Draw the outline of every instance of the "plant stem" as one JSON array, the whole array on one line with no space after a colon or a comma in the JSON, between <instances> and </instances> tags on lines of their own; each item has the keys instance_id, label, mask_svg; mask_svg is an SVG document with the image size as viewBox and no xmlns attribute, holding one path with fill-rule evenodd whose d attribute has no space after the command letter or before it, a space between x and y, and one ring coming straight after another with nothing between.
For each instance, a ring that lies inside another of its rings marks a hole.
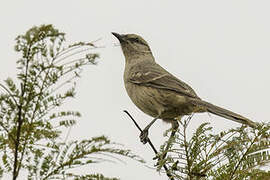
<instances>
[{"instance_id":1,"label":"plant stem","mask_svg":"<svg viewBox=\"0 0 270 180\"><path fill-rule=\"evenodd\" d=\"M174 178L169 170L165 164L163 166L164 170L165 169L167 177L171 180L174 180ZM141 133L142 131L142 130L135 120L129 113L127 110L124 110L124 111L131 119L134 123L137 128L138 128ZM149 144L156 155L158 154L158 152L154 146L149 138L148 137L148 142L147 140L148 144Z\"/></svg>"},{"instance_id":2,"label":"plant stem","mask_svg":"<svg viewBox=\"0 0 270 180\"><path fill-rule=\"evenodd\" d=\"M29 54L30 56L31 45L29 45L27 54L26 58L26 62L25 77L21 90L21 97L18 108L19 109L18 116L16 136L15 146L14 157L13 174L13 180L16 180L18 176L20 168L19 170L18 166L18 153L20 142L21 129L23 121L22 116L22 112L24 97L27 81L28 72L29 60L30 62Z\"/></svg>"}]
</instances>

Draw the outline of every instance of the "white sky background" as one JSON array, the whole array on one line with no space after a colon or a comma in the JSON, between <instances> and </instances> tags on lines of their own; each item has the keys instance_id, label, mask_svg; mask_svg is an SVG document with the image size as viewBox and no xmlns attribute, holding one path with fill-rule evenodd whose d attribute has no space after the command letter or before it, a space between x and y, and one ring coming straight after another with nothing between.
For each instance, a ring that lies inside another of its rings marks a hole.
<instances>
[{"instance_id":1,"label":"white sky background","mask_svg":"<svg viewBox=\"0 0 270 180\"><path fill-rule=\"evenodd\" d=\"M239 113L256 121L269 121L270 83L269 84L270 70L270 10L270 1L231 0L223 1L212 0L198 1L187 1L179 0L175 1L141 0L131 1L123 0L107 1L103 0L73 1L45 1L30 0L26 1L2 1L0 7L0 19L1 25L0 32L0 78L1 82L9 76L15 78L16 71L15 64L18 56L13 49L16 36L23 33L34 25L51 24L67 34L66 38L68 42L81 41L91 41L102 38L98 43L107 47L96 51L101 55L98 66L87 66L78 82L76 99L64 104L67 109L79 110L83 115L71 132L70 139L87 138L105 134L114 141L124 144L134 152L141 155L147 162L146 166L151 166L156 162L152 160L154 154L148 145L142 145L139 141L139 133L129 118L122 112L126 108L144 128L153 119L139 111L127 96L123 83L124 58L118 42L111 34L111 32L139 34L147 40L152 50L157 62L179 78L190 84L201 98ZM153 179L157 180L166 179L166 175L161 175L154 170L134 161L126 160L126 164L119 163L115 164L109 163L100 164L92 168L81 168L77 171L86 172L90 170L101 172L108 176L117 176L124 180ZM240 125L228 120L204 113L194 117L191 123L192 129L203 122L211 122L217 131ZM164 142L163 132L171 126L159 121L150 130L150 137L157 147Z\"/></svg>"}]
</instances>

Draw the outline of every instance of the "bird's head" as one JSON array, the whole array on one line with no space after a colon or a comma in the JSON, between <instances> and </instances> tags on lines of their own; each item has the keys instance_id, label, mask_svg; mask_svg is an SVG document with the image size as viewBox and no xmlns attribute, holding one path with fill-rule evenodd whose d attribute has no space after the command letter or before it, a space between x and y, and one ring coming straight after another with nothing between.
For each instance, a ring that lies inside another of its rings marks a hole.
<instances>
[{"instance_id":1,"label":"bird's head","mask_svg":"<svg viewBox=\"0 0 270 180\"><path fill-rule=\"evenodd\" d=\"M121 45L121 47L126 58L132 56L148 55L148 54L152 55L151 50L148 44L141 36L134 34L120 34L113 32L112 33L119 41Z\"/></svg>"}]
</instances>

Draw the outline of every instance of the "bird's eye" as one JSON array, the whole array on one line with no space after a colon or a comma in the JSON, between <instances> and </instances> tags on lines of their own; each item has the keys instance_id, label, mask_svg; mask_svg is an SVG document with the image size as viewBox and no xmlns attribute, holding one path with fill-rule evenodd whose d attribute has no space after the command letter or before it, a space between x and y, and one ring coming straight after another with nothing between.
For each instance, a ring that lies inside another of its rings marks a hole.
<instances>
[{"instance_id":1,"label":"bird's eye","mask_svg":"<svg viewBox=\"0 0 270 180\"><path fill-rule=\"evenodd\" d=\"M141 43L140 39L138 38L131 38L130 40L137 43Z\"/></svg>"}]
</instances>

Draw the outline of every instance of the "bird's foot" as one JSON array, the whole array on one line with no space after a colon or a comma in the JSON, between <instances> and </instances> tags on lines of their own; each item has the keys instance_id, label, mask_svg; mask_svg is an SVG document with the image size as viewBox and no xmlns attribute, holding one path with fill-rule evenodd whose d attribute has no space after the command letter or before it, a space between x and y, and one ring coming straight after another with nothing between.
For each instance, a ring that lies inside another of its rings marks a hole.
<instances>
[{"instance_id":1,"label":"bird's foot","mask_svg":"<svg viewBox=\"0 0 270 180\"><path fill-rule=\"evenodd\" d=\"M146 144L147 143L149 139L148 138L148 129L144 129L141 133L139 137L140 137L140 141L144 144Z\"/></svg>"}]
</instances>

